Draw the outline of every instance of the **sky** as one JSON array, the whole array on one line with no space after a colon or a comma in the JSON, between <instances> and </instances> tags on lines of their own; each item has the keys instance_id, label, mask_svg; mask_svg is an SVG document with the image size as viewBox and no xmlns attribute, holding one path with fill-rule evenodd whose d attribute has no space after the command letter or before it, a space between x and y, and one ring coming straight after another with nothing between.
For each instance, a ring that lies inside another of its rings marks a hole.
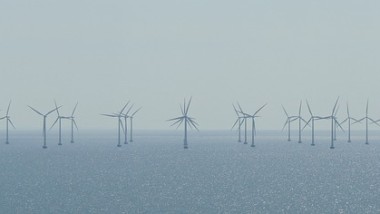
<instances>
[{"instance_id":1,"label":"sky","mask_svg":"<svg viewBox=\"0 0 380 214\"><path fill-rule=\"evenodd\" d=\"M143 109L135 116L135 129L173 129L166 120L180 115L179 106L185 98L194 97L189 114L197 119L201 129L230 129L236 117L231 104L239 102L246 113L254 113L264 102L269 104L260 113L261 117L257 119L257 129L281 129L285 120L281 105L285 106L290 114L296 114L300 100L308 100L314 113L322 116L330 114L336 98L340 96L340 109L338 117L343 120L346 116L346 102L349 102L352 116L359 118L364 117L367 98L370 103L370 117L380 119L380 97L378 92L380 77L380 2L373 0L360 1L356 0L289 0L285 1L243 0L163 0L159 1L99 0L0 0L0 116L5 113L9 100L13 100L10 115L18 129L39 129L43 120L26 106L30 105L44 112L54 108L54 99L62 106L61 113L68 115L78 100L77 119L79 129L110 129L116 127L116 121L99 114L119 111L128 100ZM302 113L305 118L310 117L304 104ZM328 128L328 123L323 121L320 128ZM53 122L57 115L51 115L49 125ZM362 124L353 128L362 129Z\"/></svg>"}]
</instances>

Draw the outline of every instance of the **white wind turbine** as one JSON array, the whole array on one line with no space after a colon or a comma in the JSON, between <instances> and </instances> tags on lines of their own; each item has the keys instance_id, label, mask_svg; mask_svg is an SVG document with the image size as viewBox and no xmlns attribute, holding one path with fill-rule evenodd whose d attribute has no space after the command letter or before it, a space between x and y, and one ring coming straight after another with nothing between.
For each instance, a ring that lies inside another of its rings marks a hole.
<instances>
[{"instance_id":1,"label":"white wind turbine","mask_svg":"<svg viewBox=\"0 0 380 214\"><path fill-rule=\"evenodd\" d=\"M121 140L120 133L121 135L120 131L121 127L124 132L124 129L123 124L121 119L122 117L122 113L124 110L126 106L126 104L121 111L117 114L118 113L110 114L101 114L101 115L109 117L118 118L118 142L117 147L121 147L120 138Z\"/></svg>"},{"instance_id":2,"label":"white wind turbine","mask_svg":"<svg viewBox=\"0 0 380 214\"><path fill-rule=\"evenodd\" d=\"M375 124L379 126L380 126L377 122L378 121L376 121L368 116L369 101L367 99L366 111L366 115L365 117L361 119L354 123L360 122L364 120L366 121L366 140L365 144L369 145L367 144L369 144L368 129L369 121L370 121Z\"/></svg>"},{"instance_id":3,"label":"white wind turbine","mask_svg":"<svg viewBox=\"0 0 380 214\"><path fill-rule=\"evenodd\" d=\"M299 118L296 116L289 116L289 115L285 108L284 107L283 105L282 107L284 112L287 118L285 123L282 129L283 131L287 125L288 131L288 141L291 141L291 122L295 121Z\"/></svg>"},{"instance_id":4,"label":"white wind turbine","mask_svg":"<svg viewBox=\"0 0 380 214\"><path fill-rule=\"evenodd\" d=\"M127 119L129 118L129 115L128 115L133 106L132 104L131 107L130 106L126 113L121 113L121 114L124 119L124 144L128 144L128 126L127 123L128 125L127 121L128 123ZM129 100L125 106L126 108L129 105L130 101ZM122 112L123 112L125 108L124 108Z\"/></svg>"},{"instance_id":5,"label":"white wind turbine","mask_svg":"<svg viewBox=\"0 0 380 214\"><path fill-rule=\"evenodd\" d=\"M248 113L240 112L247 118L251 118L252 120L252 140L251 147L255 147L255 139L256 129L255 122L255 118L258 117L260 117L256 115L268 104L265 104L261 107L252 115L246 114Z\"/></svg>"},{"instance_id":6,"label":"white wind turbine","mask_svg":"<svg viewBox=\"0 0 380 214\"><path fill-rule=\"evenodd\" d=\"M69 117L62 116L60 115L56 101L54 101L56 107L57 117L57 118L53 124L50 129L52 129L58 121L59 127L59 141L58 145L62 145L61 132L62 123L62 119L69 119Z\"/></svg>"},{"instance_id":7,"label":"white wind turbine","mask_svg":"<svg viewBox=\"0 0 380 214\"><path fill-rule=\"evenodd\" d=\"M345 123L346 122L348 122L348 141L346 142L351 142L351 125L354 124L350 121L353 120L354 122L358 122L359 121L354 118L350 116L349 106L347 102L347 118L340 123L341 125Z\"/></svg>"},{"instance_id":8,"label":"white wind turbine","mask_svg":"<svg viewBox=\"0 0 380 214\"><path fill-rule=\"evenodd\" d=\"M245 144L249 143L247 141L247 121L248 117L244 114L243 113L244 111L243 112L242 108L238 102L239 112L240 113L242 114L244 115L240 118L242 119L241 123L245 122L244 123L244 144Z\"/></svg>"},{"instance_id":9,"label":"white wind turbine","mask_svg":"<svg viewBox=\"0 0 380 214\"><path fill-rule=\"evenodd\" d=\"M309 112L311 116L309 120L305 125L303 128L303 129L307 126L308 126L311 121L312 126L311 124L312 132L312 144L310 145L315 146L315 131L314 126L315 128L314 124L315 120L319 120L323 118L322 117L313 115L313 113L312 112L309 104L308 101L306 101L308 109Z\"/></svg>"},{"instance_id":10,"label":"white wind turbine","mask_svg":"<svg viewBox=\"0 0 380 214\"><path fill-rule=\"evenodd\" d=\"M334 149L335 148L334 145L334 140L335 142L334 138L335 134L334 133L335 125L339 126L342 131L343 131L343 129L339 123L336 118L336 110L339 99L339 97L338 97L333 108L332 113L331 115L326 117L322 117L321 119L331 119L331 144L330 149Z\"/></svg>"},{"instance_id":11,"label":"white wind turbine","mask_svg":"<svg viewBox=\"0 0 380 214\"><path fill-rule=\"evenodd\" d=\"M74 125L76 128L78 132L78 127L76 123L75 117L74 115L78 105L78 102L77 102L74 108L70 117L67 118L71 121L71 143L74 143Z\"/></svg>"},{"instance_id":12,"label":"white wind turbine","mask_svg":"<svg viewBox=\"0 0 380 214\"><path fill-rule=\"evenodd\" d=\"M128 116L130 119L130 142L133 142L133 121L134 117L136 114L136 113L140 111L142 107L139 108L129 116Z\"/></svg>"},{"instance_id":13,"label":"white wind turbine","mask_svg":"<svg viewBox=\"0 0 380 214\"><path fill-rule=\"evenodd\" d=\"M2 119L1 117L0 120L5 119L6 121L6 142L4 143L9 144L9 125L10 123L12 127L15 128L15 127L12 122L10 118L9 113L11 102L10 100L7 110L6 115L6 117L5 115Z\"/></svg>"},{"instance_id":14,"label":"white wind turbine","mask_svg":"<svg viewBox=\"0 0 380 214\"><path fill-rule=\"evenodd\" d=\"M237 118L235 122L232 127L232 130L237 124L238 126L238 142L241 142L241 127L244 121L243 117L244 119L244 117L240 115L240 113L236 108L234 104L233 106L234 110L237 116Z\"/></svg>"},{"instance_id":15,"label":"white wind turbine","mask_svg":"<svg viewBox=\"0 0 380 214\"><path fill-rule=\"evenodd\" d=\"M57 107L52 110L51 110L45 114L43 114L38 111L32 107L31 106L27 106L31 109L43 117L43 138L44 136L43 148L45 149L47 148L46 141L46 120L47 116L61 107L61 106L57 108Z\"/></svg>"},{"instance_id":16,"label":"white wind turbine","mask_svg":"<svg viewBox=\"0 0 380 214\"><path fill-rule=\"evenodd\" d=\"M182 114L182 116L175 118L167 120L170 121L174 121L174 122L171 126L178 124L177 129L183 122L184 124L184 149L187 149L188 147L187 134L188 126L195 128L197 130L198 130L197 125L198 127L198 123L195 122L195 118L189 117L188 114L189 109L191 102L191 97L187 105L186 104L186 100L184 100L184 103L183 108L180 106Z\"/></svg>"}]
</instances>

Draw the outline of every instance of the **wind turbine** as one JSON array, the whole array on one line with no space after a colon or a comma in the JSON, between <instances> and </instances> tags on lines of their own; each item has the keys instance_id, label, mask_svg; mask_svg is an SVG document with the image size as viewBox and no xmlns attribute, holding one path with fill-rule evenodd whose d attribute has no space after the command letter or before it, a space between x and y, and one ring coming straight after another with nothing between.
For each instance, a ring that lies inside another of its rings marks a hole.
<instances>
[{"instance_id":1,"label":"wind turbine","mask_svg":"<svg viewBox=\"0 0 380 214\"><path fill-rule=\"evenodd\" d=\"M126 106L126 104L123 109L122 109L118 115L117 113L111 114L101 114L101 115L109 117L118 118L118 142L117 147L121 147L120 138L120 133L121 135L120 130L122 128L124 132L124 129L123 124L121 119L122 115L122 113L124 110Z\"/></svg>"},{"instance_id":2,"label":"wind turbine","mask_svg":"<svg viewBox=\"0 0 380 214\"><path fill-rule=\"evenodd\" d=\"M56 105L57 118L53 124L50 129L52 129L58 121L59 125L59 141L58 145L62 145L61 135L62 119L69 119L69 117L65 117L60 115L56 101L54 101L55 107Z\"/></svg>"},{"instance_id":3,"label":"wind turbine","mask_svg":"<svg viewBox=\"0 0 380 214\"><path fill-rule=\"evenodd\" d=\"M199 124L195 122L195 118L190 117L189 118L188 113L192 98L191 97L189 101L186 106L186 100L184 100L183 108L180 104L181 113L182 111L182 116L175 118L167 120L170 121L174 121L174 122L171 126L178 124L177 129L183 122L184 124L184 149L188 149L187 134L187 132L188 126L192 127L199 131L197 127L198 125Z\"/></svg>"},{"instance_id":4,"label":"wind turbine","mask_svg":"<svg viewBox=\"0 0 380 214\"><path fill-rule=\"evenodd\" d=\"M315 120L319 120L323 118L319 116L314 116L312 112L309 104L307 100L306 101L308 109L309 112L311 116L309 120L305 125L303 128L303 129L307 126L308 126L311 121L312 127L311 125L312 131L312 144L310 145L315 146L315 139L314 124Z\"/></svg>"},{"instance_id":5,"label":"wind turbine","mask_svg":"<svg viewBox=\"0 0 380 214\"><path fill-rule=\"evenodd\" d=\"M38 111L32 107L31 106L27 106L31 109L43 117L43 138L44 136L43 148L45 149L47 148L46 141L46 120L47 116L61 107L61 106L57 108L57 107L52 110L51 110L45 114L43 114Z\"/></svg>"},{"instance_id":6,"label":"wind turbine","mask_svg":"<svg viewBox=\"0 0 380 214\"><path fill-rule=\"evenodd\" d=\"M124 119L124 140L125 138L124 144L128 144L128 134L127 130L128 130L127 120L129 117L129 115L128 115L133 106L132 104L131 106L124 115L124 113L122 113L127 106L129 105L130 101L128 101L124 108L122 110L121 114Z\"/></svg>"},{"instance_id":7,"label":"wind turbine","mask_svg":"<svg viewBox=\"0 0 380 214\"><path fill-rule=\"evenodd\" d=\"M299 113L297 117L296 118L298 119L299 129L299 138L298 143L302 143L302 138L301 140L302 136L301 134L302 130L301 126L302 120L305 124L306 123L308 122L302 118L301 115L302 104L302 100L301 99L299 109Z\"/></svg>"},{"instance_id":8,"label":"wind turbine","mask_svg":"<svg viewBox=\"0 0 380 214\"><path fill-rule=\"evenodd\" d=\"M233 104L233 106L234 110L237 116L237 118L233 126L232 125L232 130L238 123L238 142L241 142L241 127L243 122L244 122L243 118L240 114L240 113L236 108Z\"/></svg>"},{"instance_id":9,"label":"wind turbine","mask_svg":"<svg viewBox=\"0 0 380 214\"><path fill-rule=\"evenodd\" d=\"M6 121L6 142L4 143L9 144L9 122L14 129L15 127L12 122L10 118L9 113L11 102L10 100L7 110L6 114L7 115L1 118L0 119L0 120L5 119Z\"/></svg>"},{"instance_id":10,"label":"wind turbine","mask_svg":"<svg viewBox=\"0 0 380 214\"><path fill-rule=\"evenodd\" d=\"M291 126L290 128L291 122L292 122L297 120L297 116L289 116L288 112L286 110L282 104L282 106L283 110L287 118L285 123L282 129L283 131L287 125L288 129L288 141L291 141Z\"/></svg>"},{"instance_id":11,"label":"wind turbine","mask_svg":"<svg viewBox=\"0 0 380 214\"><path fill-rule=\"evenodd\" d=\"M351 125L354 124L350 121L352 120L356 122L358 122L358 120L355 120L357 119L351 117L350 115L349 106L347 102L347 118L339 124L341 124L341 125L345 123L346 122L348 122L348 141L346 141L350 143L351 141Z\"/></svg>"},{"instance_id":12,"label":"wind turbine","mask_svg":"<svg viewBox=\"0 0 380 214\"><path fill-rule=\"evenodd\" d=\"M75 126L78 132L78 127L75 120L74 114L77 108L78 104L78 102L77 102L74 108L70 117L67 118L70 119L71 123L71 143L74 143L74 126Z\"/></svg>"},{"instance_id":13,"label":"wind turbine","mask_svg":"<svg viewBox=\"0 0 380 214\"><path fill-rule=\"evenodd\" d=\"M364 120L366 121L366 140L365 144L369 145L367 144L369 144L368 135L368 124L369 120L373 122L371 123L374 123L379 126L380 126L377 122L378 121L376 121L369 117L368 116L369 101L367 99L366 111L366 115L365 117L361 119L354 123L360 122Z\"/></svg>"},{"instance_id":14,"label":"wind turbine","mask_svg":"<svg viewBox=\"0 0 380 214\"><path fill-rule=\"evenodd\" d=\"M258 117L260 117L256 115L268 104L265 104L257 110L253 115L250 115L246 113L242 112L241 113L247 117L245 118L251 118L252 120L252 142L251 147L255 147L254 140L255 135L256 131L255 122L255 118Z\"/></svg>"},{"instance_id":15,"label":"wind turbine","mask_svg":"<svg viewBox=\"0 0 380 214\"><path fill-rule=\"evenodd\" d=\"M239 112L244 115L241 117L242 121L241 123L245 122L244 123L244 144L247 144L247 121L248 117L243 113L244 111L243 112L242 108L238 102Z\"/></svg>"},{"instance_id":16,"label":"wind turbine","mask_svg":"<svg viewBox=\"0 0 380 214\"><path fill-rule=\"evenodd\" d=\"M142 107L139 108L129 116L130 120L130 142L133 142L133 119L135 114L140 111ZM191 99L190 100L191 102Z\"/></svg>"},{"instance_id":17,"label":"wind turbine","mask_svg":"<svg viewBox=\"0 0 380 214\"><path fill-rule=\"evenodd\" d=\"M340 127L342 131L343 129L339 123L336 118L336 110L339 99L339 97L338 97L333 108L331 116L323 117L320 119L331 119L331 144L330 149L334 149L335 148L334 145L334 126L336 125Z\"/></svg>"}]
</instances>

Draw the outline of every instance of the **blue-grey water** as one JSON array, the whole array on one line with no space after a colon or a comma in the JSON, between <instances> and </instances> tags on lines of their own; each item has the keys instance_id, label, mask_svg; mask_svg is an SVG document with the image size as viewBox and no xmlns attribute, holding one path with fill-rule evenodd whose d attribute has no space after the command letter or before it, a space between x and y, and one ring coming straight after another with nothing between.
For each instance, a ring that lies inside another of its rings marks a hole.
<instances>
[{"instance_id":1,"label":"blue-grey water","mask_svg":"<svg viewBox=\"0 0 380 214\"><path fill-rule=\"evenodd\" d=\"M263 132L258 135L255 148L236 142L237 138L236 133L231 131L212 131L189 134L189 149L184 151L181 132L153 131L140 131L136 133L135 141L118 148L115 132L80 132L74 144L70 144L68 133L64 133L63 146L58 146L56 134L50 134L48 138L48 149L42 150L42 137L39 132L21 132L11 135L11 144L5 146L1 137L0 152L0 213L380 213L380 135L372 136L370 145L364 145L364 139L361 132L354 133L353 142L348 144L344 135L338 137L335 150L330 150L328 133L318 133L316 147L310 147L310 136L304 136L303 143L297 144L295 135L292 142L287 142L285 134L277 132Z\"/></svg>"}]
</instances>

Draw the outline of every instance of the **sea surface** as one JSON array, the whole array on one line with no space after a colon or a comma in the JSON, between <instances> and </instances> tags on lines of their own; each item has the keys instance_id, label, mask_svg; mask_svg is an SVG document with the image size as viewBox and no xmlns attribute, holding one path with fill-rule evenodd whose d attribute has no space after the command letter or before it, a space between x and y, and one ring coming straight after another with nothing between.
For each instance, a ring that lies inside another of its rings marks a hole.
<instances>
[{"instance_id":1,"label":"sea surface","mask_svg":"<svg viewBox=\"0 0 380 214\"><path fill-rule=\"evenodd\" d=\"M0 213L178 213L380 213L380 132L372 133L369 146L364 144L363 132L355 132L352 143L347 143L345 134L340 134L333 150L330 147L329 132L317 132L316 146L310 146L310 135L304 136L302 143L297 143L297 138L293 134L291 142L286 141L286 134L275 131L258 132L254 148L250 147L250 134L248 144L238 143L236 131L205 131L189 133L189 149L184 150L182 131L136 131L134 141L117 148L117 133L113 131L82 131L77 134L75 143L71 144L68 131L63 133L63 146L58 146L57 133L50 133L48 137L48 149L42 149L42 137L39 131L20 132L12 131L9 145L5 145L3 141L4 134L0 135Z\"/></svg>"}]
</instances>

